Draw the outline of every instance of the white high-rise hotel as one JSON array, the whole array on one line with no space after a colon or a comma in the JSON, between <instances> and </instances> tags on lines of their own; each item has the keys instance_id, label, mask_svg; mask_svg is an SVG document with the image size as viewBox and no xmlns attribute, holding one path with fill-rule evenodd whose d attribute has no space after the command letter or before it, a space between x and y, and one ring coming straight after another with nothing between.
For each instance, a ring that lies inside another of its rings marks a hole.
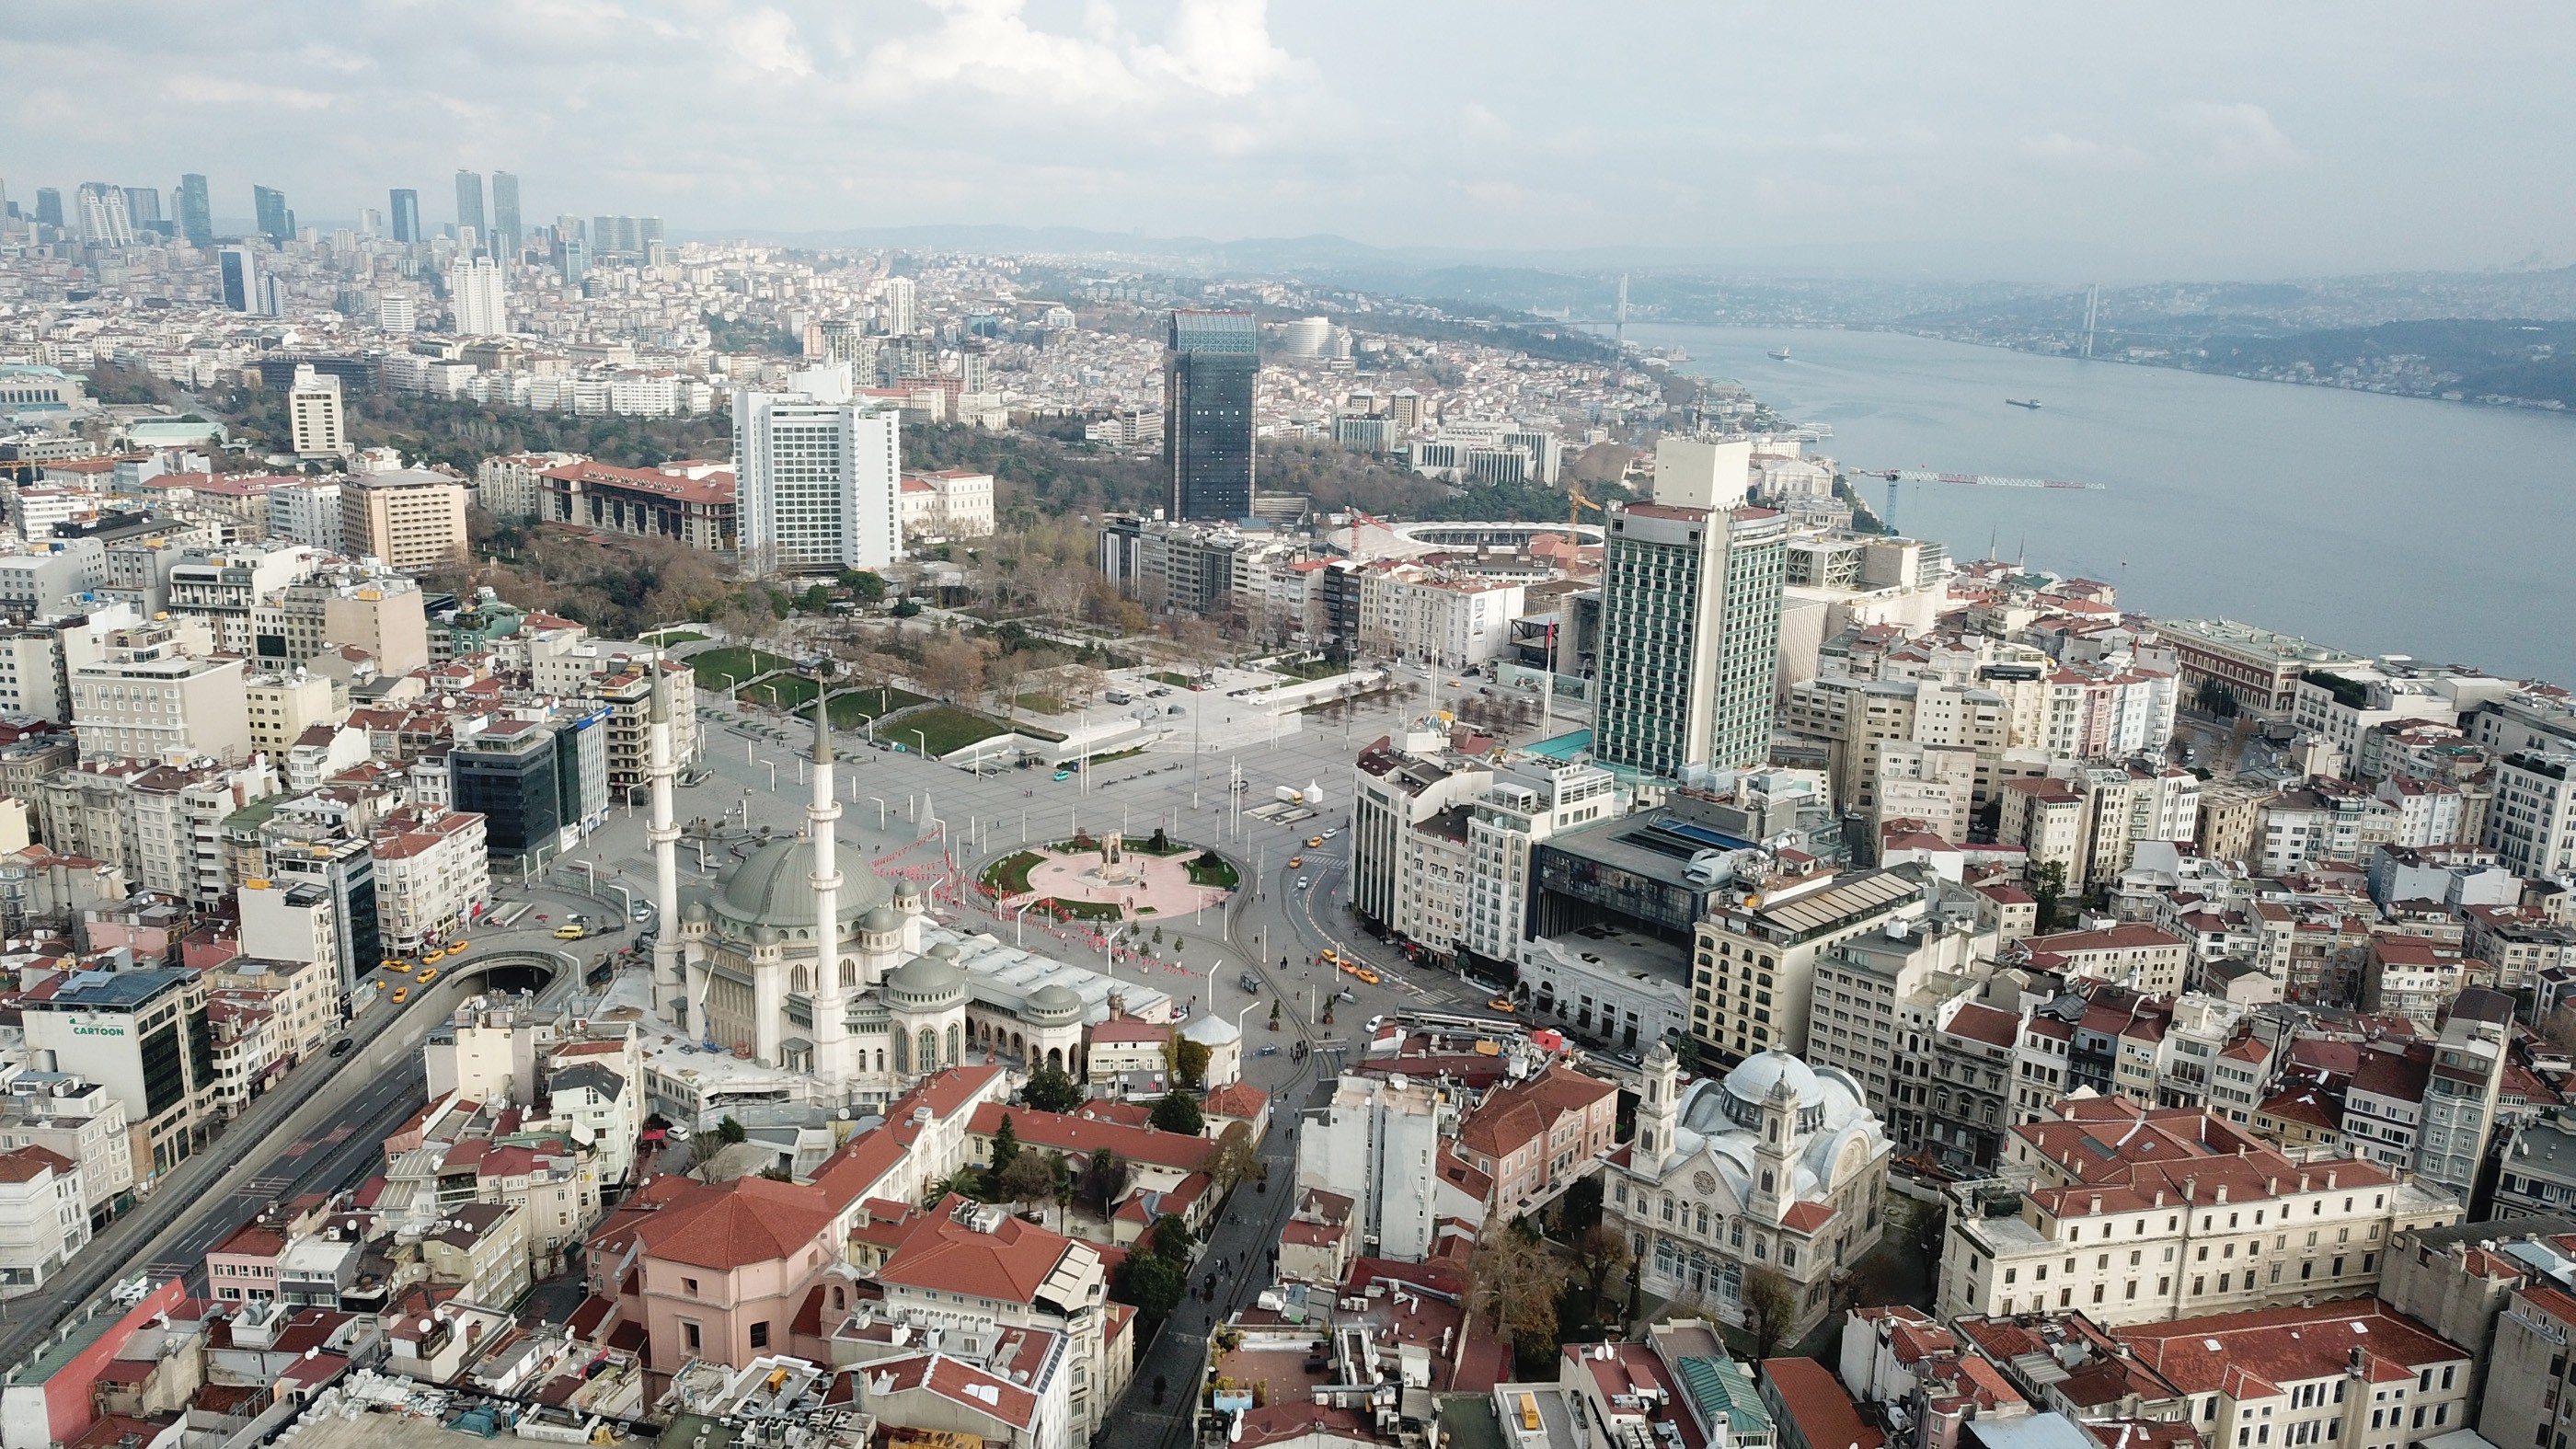
<instances>
[{"instance_id":1,"label":"white high-rise hotel","mask_svg":"<svg viewBox=\"0 0 2576 1449\"><path fill-rule=\"evenodd\" d=\"M733 403L742 561L751 576L883 567L901 553L899 415L896 408L854 397L846 364L836 363L793 375L788 393L736 391Z\"/></svg>"}]
</instances>

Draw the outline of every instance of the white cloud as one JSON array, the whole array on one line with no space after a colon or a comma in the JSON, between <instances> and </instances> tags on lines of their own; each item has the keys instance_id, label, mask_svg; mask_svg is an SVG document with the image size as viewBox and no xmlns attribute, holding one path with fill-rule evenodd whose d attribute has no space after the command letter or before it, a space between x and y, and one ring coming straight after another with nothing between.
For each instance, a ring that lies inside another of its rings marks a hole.
<instances>
[{"instance_id":1,"label":"white cloud","mask_svg":"<svg viewBox=\"0 0 2576 1449\"><path fill-rule=\"evenodd\" d=\"M1079 34L1049 30L1030 23L1025 0L927 0L940 18L928 32L884 40L866 53L861 100L882 96L909 98L943 87L966 86L1007 101L1081 111L1130 110L1163 101L1247 96L1289 72L1295 62L1269 37L1265 0L1181 0L1162 43L1145 44L1123 29L1116 12L1104 3L1088 6Z\"/></svg>"},{"instance_id":2,"label":"white cloud","mask_svg":"<svg viewBox=\"0 0 2576 1449\"><path fill-rule=\"evenodd\" d=\"M741 70L757 75L802 79L813 75L813 67L799 41L794 20L778 10L764 7L739 17L725 27L724 40L726 51Z\"/></svg>"},{"instance_id":3,"label":"white cloud","mask_svg":"<svg viewBox=\"0 0 2576 1449\"><path fill-rule=\"evenodd\" d=\"M2019 153L2030 160L2070 169L2093 170L2125 168L2146 160L2144 153L2132 146L2099 142L2051 129L2039 135L2025 137L2017 144Z\"/></svg>"},{"instance_id":4,"label":"white cloud","mask_svg":"<svg viewBox=\"0 0 2576 1449\"><path fill-rule=\"evenodd\" d=\"M2228 173L2248 173L2306 164L2312 158L2279 129L2263 106L2245 102L2188 101L2174 110L2173 120L2196 149L2196 161L2211 169Z\"/></svg>"}]
</instances>

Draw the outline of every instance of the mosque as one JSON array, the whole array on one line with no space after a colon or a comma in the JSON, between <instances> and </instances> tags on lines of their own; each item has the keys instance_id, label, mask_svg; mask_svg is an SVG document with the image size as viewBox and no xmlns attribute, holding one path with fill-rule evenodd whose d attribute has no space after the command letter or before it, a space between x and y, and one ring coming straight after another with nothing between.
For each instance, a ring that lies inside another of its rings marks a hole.
<instances>
[{"instance_id":1,"label":"mosque","mask_svg":"<svg viewBox=\"0 0 2576 1449\"><path fill-rule=\"evenodd\" d=\"M647 733L656 900L665 927L654 947L652 1013L699 1048L813 1079L807 1095L818 1104L862 1108L883 1105L942 1068L992 1060L1058 1067L1081 1077L1086 1026L1117 1011L1148 1020L1169 1020L1172 1002L1165 993L940 926L928 914L919 886L861 870L845 878L838 867L833 753L819 695L806 830L762 845L705 885L679 886L666 697L657 692Z\"/></svg>"}]
</instances>

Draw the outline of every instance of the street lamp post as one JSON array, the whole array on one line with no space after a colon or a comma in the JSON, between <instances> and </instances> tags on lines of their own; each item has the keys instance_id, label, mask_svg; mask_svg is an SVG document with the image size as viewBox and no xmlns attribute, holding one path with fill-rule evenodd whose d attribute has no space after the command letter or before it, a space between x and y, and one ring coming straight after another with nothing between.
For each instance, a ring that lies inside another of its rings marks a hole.
<instances>
[{"instance_id":1,"label":"street lamp post","mask_svg":"<svg viewBox=\"0 0 2576 1449\"><path fill-rule=\"evenodd\" d=\"M770 783L770 789L774 794L777 789L777 770L775 761L762 761L769 771Z\"/></svg>"},{"instance_id":2,"label":"street lamp post","mask_svg":"<svg viewBox=\"0 0 2576 1449\"><path fill-rule=\"evenodd\" d=\"M1044 898L1034 897L1019 908L1014 916L1014 948L1021 946L1023 942L1023 926L1026 913Z\"/></svg>"},{"instance_id":3,"label":"street lamp post","mask_svg":"<svg viewBox=\"0 0 2576 1449\"><path fill-rule=\"evenodd\" d=\"M886 822L887 802L881 797L866 797L879 806L880 816L879 828L881 833L886 830Z\"/></svg>"}]
</instances>

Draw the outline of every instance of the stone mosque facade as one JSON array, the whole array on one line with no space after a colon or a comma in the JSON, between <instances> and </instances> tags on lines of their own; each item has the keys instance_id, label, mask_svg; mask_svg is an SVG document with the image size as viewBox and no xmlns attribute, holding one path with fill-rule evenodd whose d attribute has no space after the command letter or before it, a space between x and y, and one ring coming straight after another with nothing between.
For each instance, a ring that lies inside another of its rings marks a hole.
<instances>
[{"instance_id":1,"label":"stone mosque facade","mask_svg":"<svg viewBox=\"0 0 2576 1449\"><path fill-rule=\"evenodd\" d=\"M999 1058L1082 1073L1083 1033L1106 979L1055 965L1054 973L1088 977L1090 993L1050 980L1024 990L969 971L969 963L989 957L1034 961L985 937L961 935L930 920L919 887L862 870L845 879L838 870L832 752L818 697L811 800L804 833L763 844L704 886L679 887L669 796L676 770L668 762L667 725L659 698L649 731L657 901L667 926L655 944L653 1012L702 1046L817 1079L818 1098L853 1107L881 1106L939 1069Z\"/></svg>"}]
</instances>

